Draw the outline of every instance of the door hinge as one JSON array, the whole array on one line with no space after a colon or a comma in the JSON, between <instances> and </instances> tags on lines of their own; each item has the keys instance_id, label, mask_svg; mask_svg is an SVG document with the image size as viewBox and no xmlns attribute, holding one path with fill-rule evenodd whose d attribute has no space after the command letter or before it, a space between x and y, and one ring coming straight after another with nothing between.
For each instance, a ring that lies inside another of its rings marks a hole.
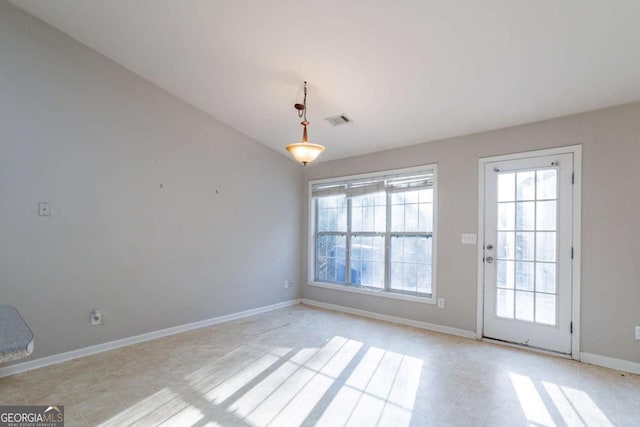
<instances>
[{"instance_id":1,"label":"door hinge","mask_svg":"<svg viewBox=\"0 0 640 427\"><path fill-rule=\"evenodd\" d=\"M574 259L574 249L575 248L571 247L571 259Z\"/></svg>"},{"instance_id":2,"label":"door hinge","mask_svg":"<svg viewBox=\"0 0 640 427\"><path fill-rule=\"evenodd\" d=\"M575 184L575 174L576 173L572 172L572 176L571 181L572 185Z\"/></svg>"},{"instance_id":3,"label":"door hinge","mask_svg":"<svg viewBox=\"0 0 640 427\"><path fill-rule=\"evenodd\" d=\"M573 322L570 322L570 332L572 335L573 331Z\"/></svg>"}]
</instances>

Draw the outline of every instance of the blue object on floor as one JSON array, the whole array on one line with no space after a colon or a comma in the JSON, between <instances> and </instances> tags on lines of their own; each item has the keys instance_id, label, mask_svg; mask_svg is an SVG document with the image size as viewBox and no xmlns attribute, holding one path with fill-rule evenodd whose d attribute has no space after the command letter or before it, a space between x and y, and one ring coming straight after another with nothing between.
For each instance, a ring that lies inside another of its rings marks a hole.
<instances>
[{"instance_id":1,"label":"blue object on floor","mask_svg":"<svg viewBox=\"0 0 640 427\"><path fill-rule=\"evenodd\" d=\"M10 305L0 305L0 363L4 363L10 361L23 358L29 356L33 350L33 335L29 327L24 320L15 307Z\"/></svg>"}]
</instances>

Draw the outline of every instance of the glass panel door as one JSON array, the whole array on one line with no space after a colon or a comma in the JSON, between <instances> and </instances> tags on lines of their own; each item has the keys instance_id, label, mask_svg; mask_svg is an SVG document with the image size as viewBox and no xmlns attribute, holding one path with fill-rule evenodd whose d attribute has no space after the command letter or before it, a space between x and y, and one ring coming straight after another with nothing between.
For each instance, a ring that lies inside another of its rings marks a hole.
<instances>
[{"instance_id":1,"label":"glass panel door","mask_svg":"<svg viewBox=\"0 0 640 427\"><path fill-rule=\"evenodd\" d=\"M484 335L493 338L570 354L571 282L571 231L572 199L571 176L573 169L573 154L564 154L557 156L527 158L486 164L485 174L485 304Z\"/></svg>"}]
</instances>

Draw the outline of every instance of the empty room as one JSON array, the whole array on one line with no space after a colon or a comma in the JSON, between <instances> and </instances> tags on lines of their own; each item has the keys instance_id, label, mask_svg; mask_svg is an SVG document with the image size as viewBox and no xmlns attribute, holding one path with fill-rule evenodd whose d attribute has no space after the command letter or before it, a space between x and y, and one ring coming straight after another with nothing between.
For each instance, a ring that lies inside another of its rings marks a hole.
<instances>
[{"instance_id":1,"label":"empty room","mask_svg":"<svg viewBox=\"0 0 640 427\"><path fill-rule=\"evenodd\" d=\"M0 426L508 426L640 426L640 3L636 0L341 1L121 0L0 0Z\"/></svg>"}]
</instances>

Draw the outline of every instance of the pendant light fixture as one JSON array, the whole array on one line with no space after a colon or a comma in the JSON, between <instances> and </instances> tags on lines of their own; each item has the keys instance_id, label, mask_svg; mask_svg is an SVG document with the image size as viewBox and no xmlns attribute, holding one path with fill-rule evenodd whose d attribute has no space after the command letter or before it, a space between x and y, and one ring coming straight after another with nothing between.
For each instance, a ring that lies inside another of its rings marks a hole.
<instances>
[{"instance_id":1,"label":"pendant light fixture","mask_svg":"<svg viewBox=\"0 0 640 427\"><path fill-rule=\"evenodd\" d=\"M294 106L298 113L298 116L304 120L300 123L303 127L303 135L302 142L290 144L286 146L286 150L290 152L293 157L304 165L316 159L325 149L325 147L321 145L308 142L307 131L307 127L309 123L306 116L307 110L306 100L307 96L307 83L305 80L304 85L304 97L303 104L295 104Z\"/></svg>"}]
</instances>

